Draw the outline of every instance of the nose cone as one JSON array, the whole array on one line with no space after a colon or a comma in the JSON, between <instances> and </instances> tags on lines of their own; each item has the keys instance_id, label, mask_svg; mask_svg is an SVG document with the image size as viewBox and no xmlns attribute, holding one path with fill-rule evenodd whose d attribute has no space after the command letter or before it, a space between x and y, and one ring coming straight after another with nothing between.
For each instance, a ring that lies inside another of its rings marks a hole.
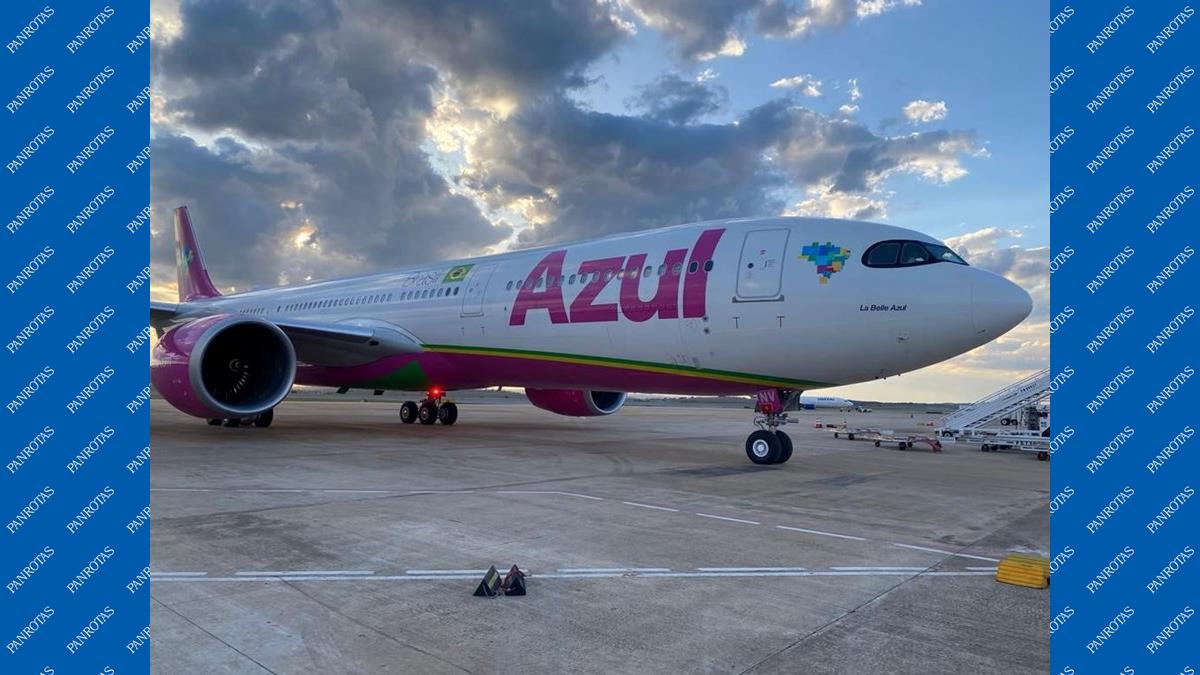
<instances>
[{"instance_id":1,"label":"nose cone","mask_svg":"<svg viewBox=\"0 0 1200 675\"><path fill-rule=\"evenodd\" d=\"M1026 318L1032 310L1032 300L1029 294L1017 285L998 275L980 271L972 282L972 317L975 328L982 338L992 339L1004 334Z\"/></svg>"}]
</instances>

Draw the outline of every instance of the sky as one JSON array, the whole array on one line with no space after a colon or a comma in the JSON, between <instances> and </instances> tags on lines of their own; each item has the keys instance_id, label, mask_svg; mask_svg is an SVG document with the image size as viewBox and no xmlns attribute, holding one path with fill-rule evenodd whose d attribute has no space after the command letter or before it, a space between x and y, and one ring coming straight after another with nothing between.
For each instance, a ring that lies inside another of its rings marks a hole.
<instances>
[{"instance_id":1,"label":"sky","mask_svg":"<svg viewBox=\"0 0 1200 675\"><path fill-rule=\"evenodd\" d=\"M175 300L171 209L188 204L215 281L224 290L243 290L372 272L399 266L708 219L786 214L865 219L914 228L945 240L974 265L1006 275L1034 295L1033 315L1005 337L953 360L898 377L827 391L863 400L970 401L1049 363L1048 67L1044 5L1026 1L992 3L934 0L152 0L152 296Z\"/></svg>"}]
</instances>

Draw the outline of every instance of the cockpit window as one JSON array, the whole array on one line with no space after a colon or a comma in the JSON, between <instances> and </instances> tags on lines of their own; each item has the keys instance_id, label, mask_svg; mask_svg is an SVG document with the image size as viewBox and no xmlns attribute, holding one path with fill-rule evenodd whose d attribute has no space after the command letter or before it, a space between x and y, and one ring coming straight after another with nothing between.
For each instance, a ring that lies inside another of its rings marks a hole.
<instances>
[{"instance_id":1,"label":"cockpit window","mask_svg":"<svg viewBox=\"0 0 1200 675\"><path fill-rule=\"evenodd\" d=\"M943 262L966 265L965 261L946 246L924 242L895 240L878 242L867 249L862 258L863 264L868 267L894 267L915 266Z\"/></svg>"},{"instance_id":2,"label":"cockpit window","mask_svg":"<svg viewBox=\"0 0 1200 675\"><path fill-rule=\"evenodd\" d=\"M929 261L930 257L928 252L920 243L914 242L908 242L903 245L900 263L902 265L912 265L925 263Z\"/></svg>"},{"instance_id":3,"label":"cockpit window","mask_svg":"<svg viewBox=\"0 0 1200 675\"><path fill-rule=\"evenodd\" d=\"M887 267L896 265L898 258L901 246L900 242L883 242L871 248L864 262L867 266Z\"/></svg>"},{"instance_id":4,"label":"cockpit window","mask_svg":"<svg viewBox=\"0 0 1200 675\"><path fill-rule=\"evenodd\" d=\"M929 250L934 257L934 259L958 264L967 265L966 261L959 256L947 247L941 245L925 243L925 248Z\"/></svg>"}]
</instances>

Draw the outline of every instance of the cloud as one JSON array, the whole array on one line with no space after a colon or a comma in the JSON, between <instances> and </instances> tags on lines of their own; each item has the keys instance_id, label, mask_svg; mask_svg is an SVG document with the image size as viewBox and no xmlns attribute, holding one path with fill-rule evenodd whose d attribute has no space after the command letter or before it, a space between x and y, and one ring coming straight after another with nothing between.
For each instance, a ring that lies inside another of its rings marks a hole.
<instances>
[{"instance_id":1,"label":"cloud","mask_svg":"<svg viewBox=\"0 0 1200 675\"><path fill-rule=\"evenodd\" d=\"M704 60L722 56L738 56L746 50L744 35L751 30L768 37L803 37L823 29L841 28L854 20L875 16L901 6L920 5L919 0L812 0L801 2L790 0L626 0L626 4L640 21L665 35L683 59Z\"/></svg>"},{"instance_id":2,"label":"cloud","mask_svg":"<svg viewBox=\"0 0 1200 675\"><path fill-rule=\"evenodd\" d=\"M890 195L876 195L835 192L829 184L809 187L806 192L807 197L785 212L786 215L838 218L856 220L875 220L885 218L887 214L887 200Z\"/></svg>"},{"instance_id":3,"label":"cloud","mask_svg":"<svg viewBox=\"0 0 1200 675\"><path fill-rule=\"evenodd\" d=\"M151 255L154 266L174 267L172 208L186 203L197 227L208 265L218 285L240 289L349 275L433 259L464 255L505 239L511 230L488 222L468 198L451 193L443 179L419 161L405 161L399 147L380 147L372 153L356 147L254 149L226 137L207 147L186 136L159 133L151 141L156 160L151 166L153 229ZM310 232L303 246L297 236L302 230Z\"/></svg>"},{"instance_id":4,"label":"cloud","mask_svg":"<svg viewBox=\"0 0 1200 675\"><path fill-rule=\"evenodd\" d=\"M978 145L969 132L939 131L891 137L877 136L864 126L811 111L783 99L767 102L727 124L675 124L652 114L621 116L587 110L565 97L541 98L480 133L469 152L458 182L493 210L518 209L533 216L537 225L521 232L521 244L545 243L711 218L771 214L785 210L781 190L820 187L816 196L840 209L851 209L847 194L868 195L852 213L874 214L882 211L878 189L888 176L907 172L938 183L955 180L967 172L960 160Z\"/></svg>"},{"instance_id":5,"label":"cloud","mask_svg":"<svg viewBox=\"0 0 1200 675\"><path fill-rule=\"evenodd\" d=\"M437 69L397 51L390 36L362 18L341 17L333 5L321 2L252 3L217 0L211 3L184 2L179 8L180 30L171 41L156 45L161 96L153 131L152 212L157 225L151 255L156 265L172 265L170 217L173 206L188 203L203 240L208 264L219 284L241 288L352 274L435 258L468 254L506 239L512 230L503 223L493 224L435 170L421 145L442 83ZM310 247L292 245L300 227L312 228ZM280 205L303 201L303 213Z\"/></svg>"},{"instance_id":6,"label":"cloud","mask_svg":"<svg viewBox=\"0 0 1200 675\"><path fill-rule=\"evenodd\" d=\"M822 82L813 77L811 74L802 74L789 77L781 78L769 84L773 88L778 88L795 89L807 97L819 97L823 94L821 93Z\"/></svg>"},{"instance_id":7,"label":"cloud","mask_svg":"<svg viewBox=\"0 0 1200 675\"><path fill-rule=\"evenodd\" d=\"M879 15L900 6L919 6L923 0L857 0L856 14L861 18Z\"/></svg>"},{"instance_id":8,"label":"cloud","mask_svg":"<svg viewBox=\"0 0 1200 675\"><path fill-rule=\"evenodd\" d=\"M948 113L948 109L945 101L927 101L922 99L918 99L910 102L904 106L903 111L908 120L914 124L919 123L927 123L945 119Z\"/></svg>"},{"instance_id":9,"label":"cloud","mask_svg":"<svg viewBox=\"0 0 1200 675\"><path fill-rule=\"evenodd\" d=\"M659 77L653 83L638 88L639 94L625 101L628 107L645 111L647 117L676 124L683 124L717 111L723 107L728 99L727 91L721 87L708 85L701 81L686 80L675 74L667 74Z\"/></svg>"}]
</instances>

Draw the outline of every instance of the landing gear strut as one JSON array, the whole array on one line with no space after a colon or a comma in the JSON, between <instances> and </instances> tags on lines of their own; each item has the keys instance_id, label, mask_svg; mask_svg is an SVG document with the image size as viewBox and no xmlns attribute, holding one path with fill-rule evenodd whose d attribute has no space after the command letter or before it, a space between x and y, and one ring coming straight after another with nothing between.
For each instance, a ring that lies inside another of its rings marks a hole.
<instances>
[{"instance_id":1,"label":"landing gear strut","mask_svg":"<svg viewBox=\"0 0 1200 675\"><path fill-rule=\"evenodd\" d=\"M438 421L447 426L453 425L457 420L459 412L455 403L444 400L445 392L437 387L427 392L427 397L418 404L408 400L402 404L399 414L402 422L406 424L411 424L418 421L424 425L431 425Z\"/></svg>"},{"instance_id":2,"label":"landing gear strut","mask_svg":"<svg viewBox=\"0 0 1200 675\"><path fill-rule=\"evenodd\" d=\"M781 464L787 462L792 454L793 446L790 437L778 427L791 421L784 410L798 392L791 390L768 389L758 391L755 408L756 415L753 423L760 428L748 436L745 446L747 456L754 464Z\"/></svg>"}]
</instances>

